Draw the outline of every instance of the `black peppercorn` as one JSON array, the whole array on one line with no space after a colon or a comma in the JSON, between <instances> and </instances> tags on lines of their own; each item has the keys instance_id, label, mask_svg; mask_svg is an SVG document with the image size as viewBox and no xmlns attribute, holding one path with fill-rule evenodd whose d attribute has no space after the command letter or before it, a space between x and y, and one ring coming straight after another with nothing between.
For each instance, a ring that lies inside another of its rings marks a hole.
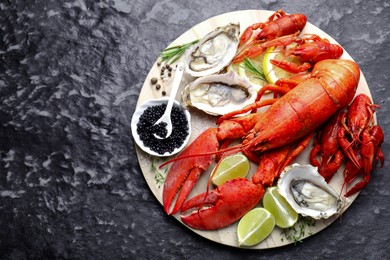
<instances>
[{"instance_id":1,"label":"black peppercorn","mask_svg":"<svg viewBox=\"0 0 390 260\"><path fill-rule=\"evenodd\" d=\"M151 80L151 84L153 84L153 85L157 83L158 79L155 77L154 76Z\"/></svg>"}]
</instances>

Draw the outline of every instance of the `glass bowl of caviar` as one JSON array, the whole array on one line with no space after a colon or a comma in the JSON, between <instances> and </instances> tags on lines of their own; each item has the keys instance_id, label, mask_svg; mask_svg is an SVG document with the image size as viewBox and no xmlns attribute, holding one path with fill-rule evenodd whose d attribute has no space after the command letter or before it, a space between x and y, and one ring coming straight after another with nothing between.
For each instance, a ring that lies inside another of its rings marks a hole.
<instances>
[{"instance_id":1,"label":"glass bowl of caviar","mask_svg":"<svg viewBox=\"0 0 390 260\"><path fill-rule=\"evenodd\" d=\"M155 125L156 121L162 116L165 111L168 102L168 98L162 98L160 99L153 99L147 101L137 108L132 118L131 129L134 140L141 149L149 154L154 156L165 157L173 155L181 151L187 144L189 140L191 132L191 127L190 123L191 121L190 112L181 106L179 102L175 100L174 103L171 114L172 128L172 132L170 136L166 138L160 138L166 136L166 126L162 123Z\"/></svg>"}]
</instances>

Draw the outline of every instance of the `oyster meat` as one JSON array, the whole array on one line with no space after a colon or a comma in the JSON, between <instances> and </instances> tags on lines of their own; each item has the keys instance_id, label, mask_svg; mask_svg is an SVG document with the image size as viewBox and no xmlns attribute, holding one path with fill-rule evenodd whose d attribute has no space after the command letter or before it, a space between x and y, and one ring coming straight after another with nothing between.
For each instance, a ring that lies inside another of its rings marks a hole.
<instances>
[{"instance_id":1,"label":"oyster meat","mask_svg":"<svg viewBox=\"0 0 390 260\"><path fill-rule=\"evenodd\" d=\"M240 109L245 106L254 102L256 98L258 89L246 79L240 77L232 70L225 74L211 75L200 78L197 79L185 87L182 93L183 102L187 105L195 107L211 115L221 115Z\"/></svg>"},{"instance_id":2,"label":"oyster meat","mask_svg":"<svg viewBox=\"0 0 390 260\"><path fill-rule=\"evenodd\" d=\"M287 167L281 176L278 182L278 187L279 193L283 196L296 212L304 216L309 216L315 219L327 218L339 212L344 204L345 203L318 172L317 168L310 165L301 165L295 164L291 167Z\"/></svg>"},{"instance_id":3,"label":"oyster meat","mask_svg":"<svg viewBox=\"0 0 390 260\"><path fill-rule=\"evenodd\" d=\"M216 28L216 29L205 36L196 44L192 46L186 51L184 59L186 72L194 77L200 77L217 73L224 69L228 65L230 64L236 53L239 41L240 28L238 24L231 23L225 26Z\"/></svg>"}]
</instances>

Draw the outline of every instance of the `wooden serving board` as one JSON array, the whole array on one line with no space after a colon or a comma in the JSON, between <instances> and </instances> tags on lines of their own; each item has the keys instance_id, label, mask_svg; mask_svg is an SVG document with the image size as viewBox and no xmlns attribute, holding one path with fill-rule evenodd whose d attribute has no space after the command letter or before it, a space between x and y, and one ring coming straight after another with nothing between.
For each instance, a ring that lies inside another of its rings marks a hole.
<instances>
[{"instance_id":1,"label":"wooden serving board","mask_svg":"<svg viewBox=\"0 0 390 260\"><path fill-rule=\"evenodd\" d=\"M168 47L186 43L201 38L209 32L219 26L223 26L232 22L240 22L241 32L250 25L254 23L267 21L265 20L274 12L262 10L246 10L227 13L213 17L198 24L184 33L174 41ZM162 204L162 195L163 185L156 180L156 171L151 165L159 166L166 158L163 159L151 156L147 154L137 147L137 154L141 170L150 189L159 202ZM207 239L230 246L238 247L236 231L237 227L237 222L227 227L216 231L206 231L190 229L195 233ZM191 116L192 133L190 138L190 142L194 139L205 129L211 126L215 126L216 117L210 116L194 109L189 109ZM156 77L160 72L156 61L145 80L138 99L137 107L147 100L161 97L161 91L156 91L154 87L150 83L151 77ZM283 246L294 242L287 239L282 239L282 229L275 227L272 233L265 240L253 247L248 247L248 249L263 249ZM328 219L317 221L314 227L306 227L305 237L313 235L324 229L339 217L335 216ZM207 181L213 167L210 167L209 170L202 175L200 180L190 194L189 198L206 190ZM337 43L333 38L312 24L308 22L305 27L302 33L312 33L328 39L333 43ZM345 191L341 191L343 180L342 176L343 166L333 178L330 184L337 192L345 193ZM364 93L371 97L370 91L364 76L361 72L360 80L357 93ZM309 148L302 152L295 162L301 164L309 164ZM343 213L353 202L357 194L349 198L341 213ZM181 86L182 89L191 79L188 75L183 78ZM353 60L345 50L341 59ZM257 169L256 165L251 165L251 171L247 178ZM169 95L169 82L166 82L166 86L167 95ZM182 225L179 214L173 215ZM180 91L175 100L181 101ZM159 171L164 175L165 168Z\"/></svg>"}]
</instances>

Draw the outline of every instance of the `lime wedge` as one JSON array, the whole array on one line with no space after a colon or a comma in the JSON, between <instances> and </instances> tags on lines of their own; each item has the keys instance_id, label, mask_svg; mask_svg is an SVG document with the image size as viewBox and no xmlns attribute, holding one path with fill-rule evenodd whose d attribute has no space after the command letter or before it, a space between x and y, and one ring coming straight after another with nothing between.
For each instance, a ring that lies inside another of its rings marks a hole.
<instances>
[{"instance_id":1,"label":"lime wedge","mask_svg":"<svg viewBox=\"0 0 390 260\"><path fill-rule=\"evenodd\" d=\"M283 78L287 79L294 75L296 75L271 64L270 60L284 61L289 62L293 62L299 64L300 64L300 62L297 58L291 57L285 57L282 52L285 48L281 46L277 47L269 47L265 53L263 61L263 70L267 80L269 83L274 84L278 79Z\"/></svg>"},{"instance_id":2,"label":"lime wedge","mask_svg":"<svg viewBox=\"0 0 390 260\"><path fill-rule=\"evenodd\" d=\"M259 207L253 209L244 215L239 222L237 229L238 240L239 246L252 246L257 244L264 240L267 236L271 233L275 226L275 219L269 211L264 208Z\"/></svg>"},{"instance_id":3,"label":"lime wedge","mask_svg":"<svg viewBox=\"0 0 390 260\"><path fill-rule=\"evenodd\" d=\"M276 221L276 225L282 228L287 228L293 226L297 222L298 218L298 214L290 205L283 196L280 195L276 186L267 189L264 195L263 200L263 204L264 208L268 210L274 216Z\"/></svg>"},{"instance_id":4,"label":"lime wedge","mask_svg":"<svg viewBox=\"0 0 390 260\"><path fill-rule=\"evenodd\" d=\"M212 183L217 186L221 185L227 181L238 177L243 177L244 179L248 173L250 168L250 164L248 159L247 158L247 157L242 154L235 154L237 155L233 155L225 157L220 163L212 179Z\"/></svg>"}]
</instances>

